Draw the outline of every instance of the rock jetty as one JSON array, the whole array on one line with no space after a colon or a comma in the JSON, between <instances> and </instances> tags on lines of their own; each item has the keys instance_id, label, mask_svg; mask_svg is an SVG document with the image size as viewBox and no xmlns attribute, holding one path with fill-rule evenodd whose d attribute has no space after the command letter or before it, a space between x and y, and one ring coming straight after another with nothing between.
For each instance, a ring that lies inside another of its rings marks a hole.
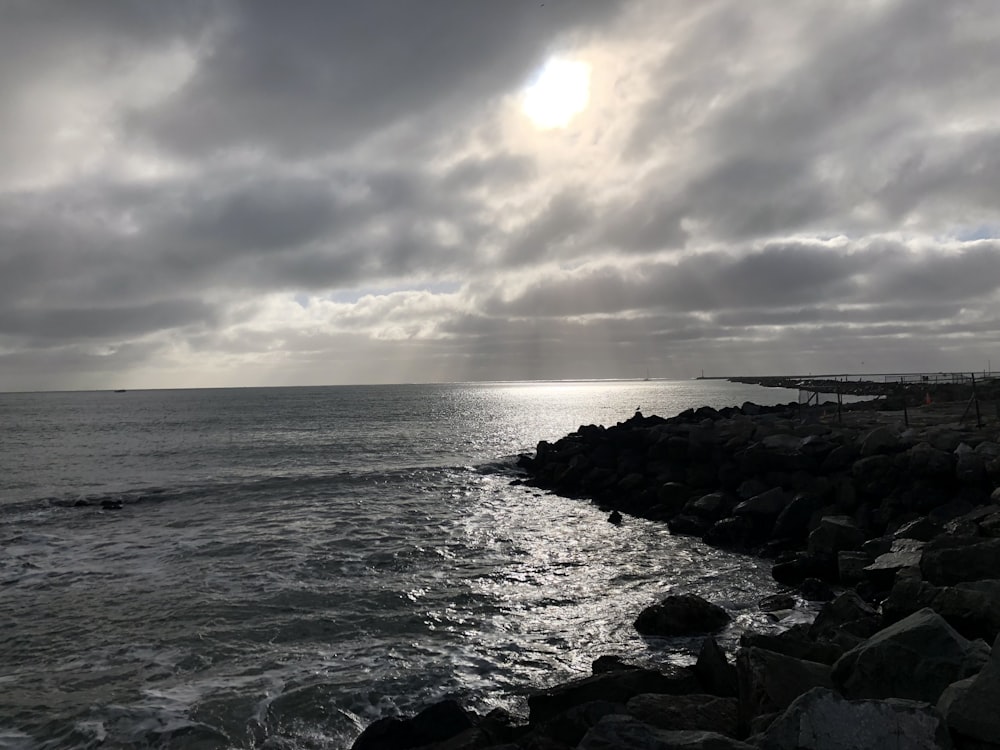
<instances>
[{"instance_id":1,"label":"rock jetty","mask_svg":"<svg viewBox=\"0 0 1000 750\"><path fill-rule=\"evenodd\" d=\"M772 576L789 591L761 603L762 608L782 608L797 597L826 601L812 624L795 626L779 634L744 633L732 660L711 636L730 620L724 609L690 594L669 597L641 612L634 625L643 635L705 634L695 665L655 671L632 666L611 655L595 660L592 676L530 692L526 724L498 709L482 717L449 700L411 717L383 719L369 726L353 745L356 750L404 750L410 748L535 750L635 748L739 749L916 748L1000 749L1000 425L977 426L961 420L961 409L951 406L905 414L878 412L864 404L843 411L799 406L764 407L748 403L739 408L690 410L672 418L637 415L612 427L586 426L519 459L528 484L598 503L627 526L629 515L665 522L672 533L698 536L709 544L773 559Z\"/></svg>"}]
</instances>

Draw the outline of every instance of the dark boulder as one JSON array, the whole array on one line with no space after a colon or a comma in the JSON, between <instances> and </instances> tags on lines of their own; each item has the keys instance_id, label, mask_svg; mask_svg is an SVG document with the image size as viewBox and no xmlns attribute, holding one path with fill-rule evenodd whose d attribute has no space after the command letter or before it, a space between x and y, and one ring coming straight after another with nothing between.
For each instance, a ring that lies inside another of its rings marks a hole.
<instances>
[{"instance_id":1,"label":"dark boulder","mask_svg":"<svg viewBox=\"0 0 1000 750\"><path fill-rule=\"evenodd\" d=\"M672 730L693 730L712 731L729 736L735 736L737 732L737 714L738 700L734 697L728 698L704 694L696 694L681 696L654 694L643 694L630 699L626 706L626 713L646 723L661 729Z\"/></svg>"},{"instance_id":2,"label":"dark boulder","mask_svg":"<svg viewBox=\"0 0 1000 750\"><path fill-rule=\"evenodd\" d=\"M985 662L988 647L980 641L971 642L964 638L939 615L929 609L923 609L878 632L842 656L834 665L832 677L841 693L850 698L903 698L936 703L942 692L949 684L976 673Z\"/></svg>"},{"instance_id":3,"label":"dark boulder","mask_svg":"<svg viewBox=\"0 0 1000 750\"><path fill-rule=\"evenodd\" d=\"M605 717L592 729L586 734L578 746L578 750L622 750L626 748L634 750L754 750L753 746L718 733L692 730L679 730L675 731L659 729L630 716L620 715L610 715Z\"/></svg>"},{"instance_id":4,"label":"dark boulder","mask_svg":"<svg viewBox=\"0 0 1000 750\"><path fill-rule=\"evenodd\" d=\"M819 525L808 535L808 553L815 557L835 558L840 551L851 551L859 549L865 540L864 532L860 529L852 518L848 516L823 516L820 520Z\"/></svg>"},{"instance_id":5,"label":"dark boulder","mask_svg":"<svg viewBox=\"0 0 1000 750\"><path fill-rule=\"evenodd\" d=\"M578 705L595 701L605 701L615 703L626 703L630 698L643 693L687 694L700 691L698 681L689 669L673 668L668 672L646 669L634 669L598 674L532 692L528 694L529 720L532 725L543 722Z\"/></svg>"},{"instance_id":6,"label":"dark boulder","mask_svg":"<svg viewBox=\"0 0 1000 750\"><path fill-rule=\"evenodd\" d=\"M465 711L458 703L452 700L446 700L431 705L412 717L406 718L385 718L377 720L368 726L354 742L351 750L406 750L447 740L475 726L474 716Z\"/></svg>"},{"instance_id":7,"label":"dark boulder","mask_svg":"<svg viewBox=\"0 0 1000 750\"><path fill-rule=\"evenodd\" d=\"M830 666L816 662L802 660L760 648L740 648L736 658L739 686L739 717L741 731L749 731L751 721L757 716L786 709L799 695L815 687L832 687Z\"/></svg>"},{"instance_id":8,"label":"dark boulder","mask_svg":"<svg viewBox=\"0 0 1000 750\"><path fill-rule=\"evenodd\" d=\"M532 728L532 737L537 743L539 738L543 738L567 747L575 747L592 727L597 725L604 716L615 714L622 714L626 712L624 704L598 700L574 706L544 721Z\"/></svg>"},{"instance_id":9,"label":"dark boulder","mask_svg":"<svg viewBox=\"0 0 1000 750\"><path fill-rule=\"evenodd\" d=\"M961 740L985 743L1000 743L1000 658L1000 636L994 643L990 660L977 675L950 686L941 697L938 707L950 728Z\"/></svg>"},{"instance_id":10,"label":"dark boulder","mask_svg":"<svg viewBox=\"0 0 1000 750\"><path fill-rule=\"evenodd\" d=\"M831 750L835 748L893 750L948 750L952 746L943 717L927 703L902 700L848 700L825 688L814 688L797 698L782 715L772 722L758 743L759 750Z\"/></svg>"},{"instance_id":11,"label":"dark boulder","mask_svg":"<svg viewBox=\"0 0 1000 750\"><path fill-rule=\"evenodd\" d=\"M939 537L925 546L920 562L920 569L925 579L931 583L938 585L950 585L965 581L985 580L995 578L1000 570L1000 539L971 537L967 538L955 537Z\"/></svg>"},{"instance_id":12,"label":"dark boulder","mask_svg":"<svg viewBox=\"0 0 1000 750\"><path fill-rule=\"evenodd\" d=\"M726 626L731 619L728 613L722 608L696 595L690 594L668 596L659 603L643 610L633 624L640 634L654 636L678 636L714 632Z\"/></svg>"},{"instance_id":13,"label":"dark boulder","mask_svg":"<svg viewBox=\"0 0 1000 750\"><path fill-rule=\"evenodd\" d=\"M924 607L932 609L940 615L963 636L970 639L981 638L991 642L1000 634L1000 579L960 583L950 587L938 587L924 581L904 578L896 583L882 606L884 617L887 623L895 622Z\"/></svg>"}]
</instances>

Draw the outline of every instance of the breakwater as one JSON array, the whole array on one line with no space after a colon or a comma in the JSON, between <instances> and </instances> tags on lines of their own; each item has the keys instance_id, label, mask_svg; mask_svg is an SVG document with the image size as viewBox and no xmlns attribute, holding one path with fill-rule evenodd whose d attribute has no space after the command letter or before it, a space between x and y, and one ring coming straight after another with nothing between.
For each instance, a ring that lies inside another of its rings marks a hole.
<instances>
[{"instance_id":1,"label":"breakwater","mask_svg":"<svg viewBox=\"0 0 1000 750\"><path fill-rule=\"evenodd\" d=\"M990 706L1000 705L1000 485L1000 450L996 425L961 424L952 410L929 412L907 427L899 416L860 405L837 414L818 407L744 405L738 408L690 410L670 419L640 414L611 427L587 425L519 460L529 485L595 502L607 509L609 522L627 524L630 514L664 522L672 533L698 536L708 543L770 558L775 579L787 586L786 594L760 602L762 608L782 610L801 600L828 600L813 623L772 635L745 633L732 660L710 636L729 619L723 607L697 597L681 595L650 603L634 623L646 636L705 635L697 663L664 671L633 668L612 656L596 659L592 676L531 692L527 724L498 711L481 718L446 700L409 719L383 719L370 726L354 745L357 749L427 747L661 748L998 747L1000 719Z\"/></svg>"}]
</instances>

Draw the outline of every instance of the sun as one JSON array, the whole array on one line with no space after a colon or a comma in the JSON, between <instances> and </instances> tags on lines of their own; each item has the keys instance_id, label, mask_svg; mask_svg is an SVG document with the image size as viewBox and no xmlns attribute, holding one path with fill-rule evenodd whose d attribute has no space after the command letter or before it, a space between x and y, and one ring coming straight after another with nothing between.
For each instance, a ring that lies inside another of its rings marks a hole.
<instances>
[{"instance_id":1,"label":"sun","mask_svg":"<svg viewBox=\"0 0 1000 750\"><path fill-rule=\"evenodd\" d=\"M585 110L589 100L590 78L590 66L583 62L554 58L546 63L524 92L522 106L524 112L539 129L564 128L577 115Z\"/></svg>"}]
</instances>

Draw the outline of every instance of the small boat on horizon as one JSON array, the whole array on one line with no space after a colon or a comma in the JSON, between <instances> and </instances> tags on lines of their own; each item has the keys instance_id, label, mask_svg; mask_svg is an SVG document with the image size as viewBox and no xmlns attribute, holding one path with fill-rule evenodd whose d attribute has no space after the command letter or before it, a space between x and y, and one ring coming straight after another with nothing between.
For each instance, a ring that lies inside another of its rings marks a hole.
<instances>
[{"instance_id":1,"label":"small boat on horizon","mask_svg":"<svg viewBox=\"0 0 1000 750\"><path fill-rule=\"evenodd\" d=\"M112 392L117 393L123 393L127 392L126 389L116 389Z\"/></svg>"}]
</instances>

